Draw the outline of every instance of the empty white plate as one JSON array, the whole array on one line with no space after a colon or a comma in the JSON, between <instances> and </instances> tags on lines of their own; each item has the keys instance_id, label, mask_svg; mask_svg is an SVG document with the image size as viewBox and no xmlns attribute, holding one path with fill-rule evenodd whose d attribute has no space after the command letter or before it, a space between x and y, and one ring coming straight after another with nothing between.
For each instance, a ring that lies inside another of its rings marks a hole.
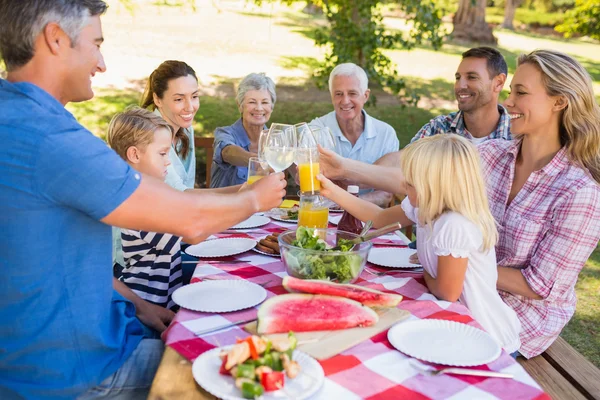
<instances>
[{"instance_id":1,"label":"empty white plate","mask_svg":"<svg viewBox=\"0 0 600 400\"><path fill-rule=\"evenodd\" d=\"M208 280L183 286L175 291L172 296L173 301L181 307L191 310L205 312L230 312L252 307L262 302L266 298L267 294L266 290L261 286L245 280Z\"/></svg>"},{"instance_id":2,"label":"empty white plate","mask_svg":"<svg viewBox=\"0 0 600 400\"><path fill-rule=\"evenodd\" d=\"M368 262L384 267L391 268L420 268L421 264L413 264L409 262L410 255L416 254L416 250L405 248L395 248L389 247L387 248L383 247L381 248L372 248L368 256Z\"/></svg>"},{"instance_id":3,"label":"empty white plate","mask_svg":"<svg viewBox=\"0 0 600 400\"><path fill-rule=\"evenodd\" d=\"M341 219L342 215L342 214L337 213L339 214L331 215L331 213L328 217L328 221L333 224L336 225L338 224Z\"/></svg>"},{"instance_id":4,"label":"empty white plate","mask_svg":"<svg viewBox=\"0 0 600 400\"><path fill-rule=\"evenodd\" d=\"M498 358L501 353L501 348L489 334L484 331L468 325L453 321L432 319L403 322L394 325L388 332L388 339L393 346L400 351L414 358L434 363L452 366L473 366L487 364Z\"/></svg>"},{"instance_id":5,"label":"empty white plate","mask_svg":"<svg viewBox=\"0 0 600 400\"><path fill-rule=\"evenodd\" d=\"M270 218L260 215L255 215L257 214L253 215L249 218L244 221L243 221L232 227L229 229L248 229L256 227L264 226L270 222Z\"/></svg>"},{"instance_id":6,"label":"empty white plate","mask_svg":"<svg viewBox=\"0 0 600 400\"><path fill-rule=\"evenodd\" d=\"M198 244L190 246L184 251L189 255L196 257L223 257L242 253L251 249L256 245L257 241L249 238L223 238L221 239L208 240Z\"/></svg>"},{"instance_id":7,"label":"empty white plate","mask_svg":"<svg viewBox=\"0 0 600 400\"><path fill-rule=\"evenodd\" d=\"M277 400L290 399L301 400L309 398L319 390L324 381L324 372L322 367L316 360L305 353L295 350L292 358L300 365L301 370L297 377L290 379L285 376L284 390L266 392L259 398L266 400ZM227 400L243 400L241 391L235 387L234 381L233 377L220 374L219 370L222 362L218 354L231 346L223 347L210 350L202 354L194 361L192 369L193 376L197 383L210 393L219 398Z\"/></svg>"}]
</instances>

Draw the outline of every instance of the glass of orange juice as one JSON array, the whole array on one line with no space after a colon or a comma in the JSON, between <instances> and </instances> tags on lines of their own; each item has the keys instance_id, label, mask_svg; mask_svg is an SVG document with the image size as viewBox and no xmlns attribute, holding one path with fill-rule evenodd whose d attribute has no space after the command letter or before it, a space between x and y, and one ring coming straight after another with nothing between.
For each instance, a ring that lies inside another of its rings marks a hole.
<instances>
[{"instance_id":1,"label":"glass of orange juice","mask_svg":"<svg viewBox=\"0 0 600 400\"><path fill-rule=\"evenodd\" d=\"M298 226L313 228L328 228L328 219L329 213L328 204L323 197L319 195L307 194L303 193L300 197L300 205L298 219Z\"/></svg>"},{"instance_id":2,"label":"glass of orange juice","mask_svg":"<svg viewBox=\"0 0 600 400\"><path fill-rule=\"evenodd\" d=\"M257 157L250 157L248 166L247 183L252 184L264 177L269 175L269 166L266 161L262 161Z\"/></svg>"},{"instance_id":3,"label":"glass of orange juice","mask_svg":"<svg viewBox=\"0 0 600 400\"><path fill-rule=\"evenodd\" d=\"M299 180L301 193L314 194L320 192L320 182L315 178L319 173L319 155L317 147L317 142L313 133L306 123L301 123L294 126L297 137L297 142L296 157L295 161L298 167Z\"/></svg>"}]
</instances>

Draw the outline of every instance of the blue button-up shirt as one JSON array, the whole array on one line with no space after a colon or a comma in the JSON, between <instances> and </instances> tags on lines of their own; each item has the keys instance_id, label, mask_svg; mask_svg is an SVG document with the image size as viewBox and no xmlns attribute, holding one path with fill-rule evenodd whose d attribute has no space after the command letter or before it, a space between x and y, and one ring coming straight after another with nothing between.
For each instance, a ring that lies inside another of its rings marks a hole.
<instances>
[{"instance_id":1,"label":"blue button-up shirt","mask_svg":"<svg viewBox=\"0 0 600 400\"><path fill-rule=\"evenodd\" d=\"M0 202L0 321L0 398L36 398L51 399L74 398L114 373L128 358L142 338L142 326L135 316L135 306L114 291L112 283L111 228L100 221L109 214L134 192L139 185L141 177L101 140L82 127L56 99L35 85L28 83L11 83L0 79Z\"/></svg>"},{"instance_id":2,"label":"blue button-up shirt","mask_svg":"<svg viewBox=\"0 0 600 400\"><path fill-rule=\"evenodd\" d=\"M248 151L251 142L240 118L233 125L225 127L218 127L214 134L215 138L213 147L214 151L213 162L211 172L211 182L210 187L215 188L237 185L246 182L248 170L247 166L241 167L232 165L223 160L222 155L222 150L229 145L236 145Z\"/></svg>"}]
</instances>

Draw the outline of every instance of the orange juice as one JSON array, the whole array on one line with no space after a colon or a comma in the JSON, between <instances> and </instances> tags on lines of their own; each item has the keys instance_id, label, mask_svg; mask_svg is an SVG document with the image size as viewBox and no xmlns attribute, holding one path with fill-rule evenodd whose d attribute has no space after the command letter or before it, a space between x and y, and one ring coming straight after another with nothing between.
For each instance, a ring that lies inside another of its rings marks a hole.
<instances>
[{"instance_id":1,"label":"orange juice","mask_svg":"<svg viewBox=\"0 0 600 400\"><path fill-rule=\"evenodd\" d=\"M253 176L248 176L247 181L248 184L252 184L256 182L265 176L255 175Z\"/></svg>"},{"instance_id":2,"label":"orange juice","mask_svg":"<svg viewBox=\"0 0 600 400\"><path fill-rule=\"evenodd\" d=\"M308 227L313 228L327 228L328 224L328 215L329 211L328 208L319 208L303 207L299 209L298 226Z\"/></svg>"},{"instance_id":3,"label":"orange juice","mask_svg":"<svg viewBox=\"0 0 600 400\"><path fill-rule=\"evenodd\" d=\"M298 165L300 188L300 192L316 192L321 190L320 181L315 178L319 173L319 163L302 163Z\"/></svg>"}]
</instances>

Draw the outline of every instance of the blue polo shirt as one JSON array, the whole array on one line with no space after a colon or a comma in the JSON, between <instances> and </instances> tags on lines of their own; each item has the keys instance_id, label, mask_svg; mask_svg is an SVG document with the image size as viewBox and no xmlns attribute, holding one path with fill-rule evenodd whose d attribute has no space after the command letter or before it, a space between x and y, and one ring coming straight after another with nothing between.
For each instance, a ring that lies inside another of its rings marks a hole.
<instances>
[{"instance_id":1,"label":"blue polo shirt","mask_svg":"<svg viewBox=\"0 0 600 400\"><path fill-rule=\"evenodd\" d=\"M111 228L99 221L110 213L134 192L140 183L140 175L132 169L101 141L80 125L60 103L46 92L31 83L11 83L0 79L0 240L0 385L0 399L25 398L59 399L75 397L115 372L127 359L142 339L142 325L136 317L134 305L112 290Z\"/></svg>"}]
</instances>

